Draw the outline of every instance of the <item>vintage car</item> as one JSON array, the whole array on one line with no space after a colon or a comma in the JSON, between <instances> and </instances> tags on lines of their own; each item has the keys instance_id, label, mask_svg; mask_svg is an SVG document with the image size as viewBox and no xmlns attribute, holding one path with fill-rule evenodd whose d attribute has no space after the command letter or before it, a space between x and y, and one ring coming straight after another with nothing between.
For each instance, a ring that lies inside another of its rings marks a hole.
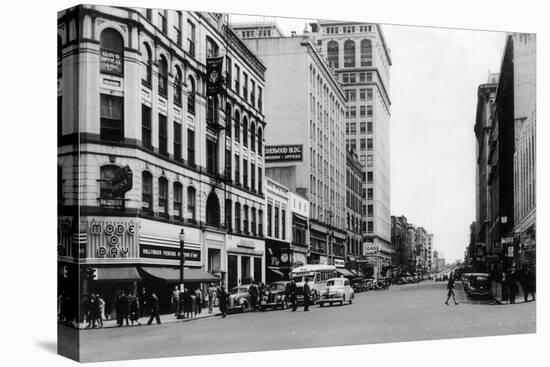
<instances>
[{"instance_id":1,"label":"vintage car","mask_svg":"<svg viewBox=\"0 0 550 367\"><path fill-rule=\"evenodd\" d=\"M232 288L229 295L228 300L228 311L244 311L248 309L251 305L251 297L249 292L250 284L248 285L242 285Z\"/></svg>"},{"instance_id":2,"label":"vintage car","mask_svg":"<svg viewBox=\"0 0 550 367\"><path fill-rule=\"evenodd\" d=\"M334 303L338 303L341 305L348 301L352 304L354 296L354 291L350 285L350 281L346 278L332 278L327 281L327 285L326 289L321 292L320 299L317 301L322 308L327 303L331 305Z\"/></svg>"},{"instance_id":3,"label":"vintage car","mask_svg":"<svg viewBox=\"0 0 550 367\"><path fill-rule=\"evenodd\" d=\"M286 293L288 284L291 283L288 281L278 281L270 283L266 291L261 295L260 304L260 309L265 310L269 308L275 309L280 308L285 310L288 306L289 301Z\"/></svg>"},{"instance_id":4,"label":"vintage car","mask_svg":"<svg viewBox=\"0 0 550 367\"><path fill-rule=\"evenodd\" d=\"M490 281L489 274L485 273L463 273L462 277L464 289L468 296L472 298L477 297L490 297L491 282Z\"/></svg>"},{"instance_id":5,"label":"vintage car","mask_svg":"<svg viewBox=\"0 0 550 367\"><path fill-rule=\"evenodd\" d=\"M363 292L368 290L368 286L364 279L362 278L354 278L356 279L352 279L351 284L353 289L355 293L358 293Z\"/></svg>"}]
</instances>

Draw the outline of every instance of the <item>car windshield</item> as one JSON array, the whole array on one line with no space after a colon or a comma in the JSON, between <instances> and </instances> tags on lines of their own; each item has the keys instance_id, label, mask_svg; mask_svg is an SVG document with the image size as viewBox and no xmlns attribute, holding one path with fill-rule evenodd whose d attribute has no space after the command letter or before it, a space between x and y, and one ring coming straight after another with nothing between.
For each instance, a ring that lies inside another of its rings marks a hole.
<instances>
[{"instance_id":1,"label":"car windshield","mask_svg":"<svg viewBox=\"0 0 550 367\"><path fill-rule=\"evenodd\" d=\"M306 278L310 280L308 281L312 281L314 277L312 276L307 276L301 277L303 276L297 276L299 277L294 277L294 281L298 283L301 282L305 282L305 280Z\"/></svg>"},{"instance_id":2,"label":"car windshield","mask_svg":"<svg viewBox=\"0 0 550 367\"><path fill-rule=\"evenodd\" d=\"M284 290L286 289L286 285L283 283L274 283L270 284L271 291L279 291Z\"/></svg>"},{"instance_id":3,"label":"car windshield","mask_svg":"<svg viewBox=\"0 0 550 367\"><path fill-rule=\"evenodd\" d=\"M327 281L327 286L331 286L340 285L342 284L342 282L338 280L331 280Z\"/></svg>"}]
</instances>

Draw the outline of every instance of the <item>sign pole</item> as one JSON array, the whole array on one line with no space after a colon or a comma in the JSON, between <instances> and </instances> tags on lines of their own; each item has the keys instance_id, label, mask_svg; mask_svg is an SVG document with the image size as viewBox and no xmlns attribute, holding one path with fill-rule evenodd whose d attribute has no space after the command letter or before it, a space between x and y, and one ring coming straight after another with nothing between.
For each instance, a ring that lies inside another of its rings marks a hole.
<instances>
[{"instance_id":1,"label":"sign pole","mask_svg":"<svg viewBox=\"0 0 550 367\"><path fill-rule=\"evenodd\" d=\"M180 272L179 276L180 280L180 287L183 287L183 289L180 288L180 295L183 293L184 289L184 266L185 262L184 251L184 246L185 236L184 229L182 228L179 236L180 238ZM178 303L179 305L178 310L178 314L177 319L183 319L184 317L184 313L182 309L182 300L178 298Z\"/></svg>"}]
</instances>

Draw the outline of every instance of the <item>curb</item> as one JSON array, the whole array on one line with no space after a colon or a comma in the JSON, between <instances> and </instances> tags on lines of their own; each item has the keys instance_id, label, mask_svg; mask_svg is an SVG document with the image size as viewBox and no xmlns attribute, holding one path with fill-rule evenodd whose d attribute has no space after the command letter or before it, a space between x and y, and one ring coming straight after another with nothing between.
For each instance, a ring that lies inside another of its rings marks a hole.
<instances>
[{"instance_id":1,"label":"curb","mask_svg":"<svg viewBox=\"0 0 550 367\"><path fill-rule=\"evenodd\" d=\"M175 318L167 320L161 321L161 324L154 322L150 325L146 325L148 324L146 322L139 325L124 325L119 328L129 328L136 327L145 326L160 325L169 324L181 322L182 323L201 320L216 317L221 315L220 311L219 313L214 313L199 317L193 318L177 319ZM76 329L81 330L96 330L114 328L118 328L119 326L115 324L111 325L105 325L100 328L87 328L83 326L80 326Z\"/></svg>"}]
</instances>

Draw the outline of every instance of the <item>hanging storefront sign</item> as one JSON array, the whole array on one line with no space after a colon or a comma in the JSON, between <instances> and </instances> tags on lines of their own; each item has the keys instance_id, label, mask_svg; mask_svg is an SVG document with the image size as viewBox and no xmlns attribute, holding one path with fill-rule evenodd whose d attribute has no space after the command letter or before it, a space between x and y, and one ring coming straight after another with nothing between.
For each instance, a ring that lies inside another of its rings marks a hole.
<instances>
[{"instance_id":1,"label":"hanging storefront sign","mask_svg":"<svg viewBox=\"0 0 550 367\"><path fill-rule=\"evenodd\" d=\"M140 247L140 258L149 258L171 260L180 260L180 250L179 248L164 246L156 246L141 244ZM184 248L184 255L185 261L192 261L201 262L201 250L188 249Z\"/></svg>"},{"instance_id":2,"label":"hanging storefront sign","mask_svg":"<svg viewBox=\"0 0 550 367\"><path fill-rule=\"evenodd\" d=\"M112 191L113 197L121 197L132 188L133 184L133 175L131 170L128 165L120 168L115 172L115 176L111 182L112 186Z\"/></svg>"},{"instance_id":3,"label":"hanging storefront sign","mask_svg":"<svg viewBox=\"0 0 550 367\"><path fill-rule=\"evenodd\" d=\"M303 145L272 145L265 147L265 162L298 161L303 161Z\"/></svg>"},{"instance_id":4,"label":"hanging storefront sign","mask_svg":"<svg viewBox=\"0 0 550 367\"><path fill-rule=\"evenodd\" d=\"M207 96L213 96L218 94L222 92L223 86L223 78L222 73L223 57L217 57L213 58L207 58Z\"/></svg>"},{"instance_id":5,"label":"hanging storefront sign","mask_svg":"<svg viewBox=\"0 0 550 367\"><path fill-rule=\"evenodd\" d=\"M277 241L269 239L266 239L266 249L267 257L266 259L268 266L281 267L286 267L290 266L290 244L285 242Z\"/></svg>"}]
</instances>

